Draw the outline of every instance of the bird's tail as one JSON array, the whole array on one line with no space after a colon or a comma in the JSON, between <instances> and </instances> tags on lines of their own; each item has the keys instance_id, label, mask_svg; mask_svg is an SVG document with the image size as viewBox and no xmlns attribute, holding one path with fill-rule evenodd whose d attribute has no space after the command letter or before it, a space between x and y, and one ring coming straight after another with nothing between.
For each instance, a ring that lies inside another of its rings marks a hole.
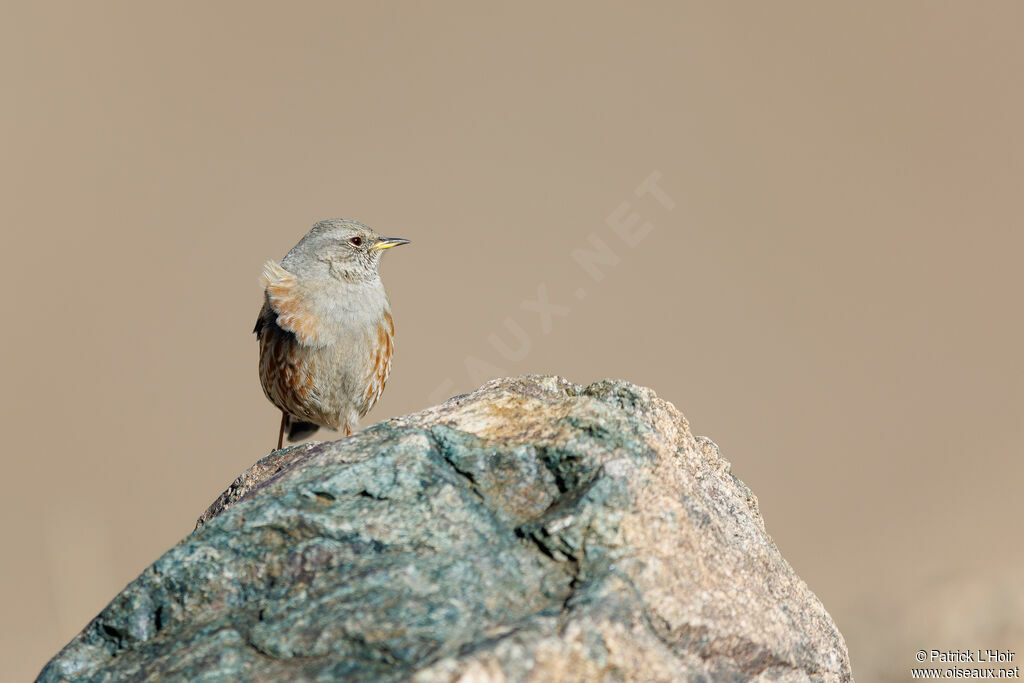
<instances>
[{"instance_id":1,"label":"bird's tail","mask_svg":"<svg viewBox=\"0 0 1024 683\"><path fill-rule=\"evenodd\" d=\"M287 419L287 423L286 428L288 441L293 442L301 440L313 435L319 428L319 426L310 422L300 421L289 415Z\"/></svg>"}]
</instances>

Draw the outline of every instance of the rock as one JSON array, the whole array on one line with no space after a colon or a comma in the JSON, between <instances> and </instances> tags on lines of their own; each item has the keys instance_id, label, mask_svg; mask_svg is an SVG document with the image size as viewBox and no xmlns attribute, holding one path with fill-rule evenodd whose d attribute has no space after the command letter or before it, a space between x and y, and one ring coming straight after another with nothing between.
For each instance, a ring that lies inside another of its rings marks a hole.
<instances>
[{"instance_id":1,"label":"rock","mask_svg":"<svg viewBox=\"0 0 1024 683\"><path fill-rule=\"evenodd\" d=\"M379 423L350 438L273 453L244 475L200 518L196 531L160 558L108 605L41 673L40 680L82 679L523 681L528 680L696 680L849 681L852 673L844 640L826 610L780 554L764 528L753 493L735 477L711 440L692 436L682 415L648 389L606 380L583 388L555 376L497 380L420 413Z\"/></svg>"}]
</instances>

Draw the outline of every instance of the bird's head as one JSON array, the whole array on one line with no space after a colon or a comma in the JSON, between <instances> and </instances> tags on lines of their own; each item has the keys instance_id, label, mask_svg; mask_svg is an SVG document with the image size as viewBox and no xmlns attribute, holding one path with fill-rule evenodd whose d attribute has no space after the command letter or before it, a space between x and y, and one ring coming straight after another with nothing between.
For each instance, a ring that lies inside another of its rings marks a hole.
<instances>
[{"instance_id":1,"label":"bird's head","mask_svg":"<svg viewBox=\"0 0 1024 683\"><path fill-rule=\"evenodd\" d=\"M282 260L282 266L298 275L314 277L328 275L337 279L351 281L371 280L377 277L378 266L385 250L408 243L407 239L383 237L367 226L354 220L336 218L319 221Z\"/></svg>"}]
</instances>

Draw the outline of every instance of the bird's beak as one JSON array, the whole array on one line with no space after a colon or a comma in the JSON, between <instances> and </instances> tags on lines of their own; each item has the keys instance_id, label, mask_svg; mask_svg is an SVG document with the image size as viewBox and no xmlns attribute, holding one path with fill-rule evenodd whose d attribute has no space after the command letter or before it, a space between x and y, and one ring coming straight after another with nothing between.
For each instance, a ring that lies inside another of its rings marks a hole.
<instances>
[{"instance_id":1,"label":"bird's beak","mask_svg":"<svg viewBox=\"0 0 1024 683\"><path fill-rule=\"evenodd\" d=\"M409 243L410 240L399 238L381 238L368 249L372 250L383 250Z\"/></svg>"}]
</instances>

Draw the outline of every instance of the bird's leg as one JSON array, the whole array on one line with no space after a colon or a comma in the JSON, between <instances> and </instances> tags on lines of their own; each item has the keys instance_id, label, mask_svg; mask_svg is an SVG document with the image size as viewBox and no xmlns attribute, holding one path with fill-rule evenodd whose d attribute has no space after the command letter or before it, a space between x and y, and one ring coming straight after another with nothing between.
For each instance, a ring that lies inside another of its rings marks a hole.
<instances>
[{"instance_id":1,"label":"bird's leg","mask_svg":"<svg viewBox=\"0 0 1024 683\"><path fill-rule=\"evenodd\" d=\"M279 435L277 445L277 450L281 449L283 445L283 441L285 429L287 421L287 414L282 410L282 417L280 427Z\"/></svg>"}]
</instances>

